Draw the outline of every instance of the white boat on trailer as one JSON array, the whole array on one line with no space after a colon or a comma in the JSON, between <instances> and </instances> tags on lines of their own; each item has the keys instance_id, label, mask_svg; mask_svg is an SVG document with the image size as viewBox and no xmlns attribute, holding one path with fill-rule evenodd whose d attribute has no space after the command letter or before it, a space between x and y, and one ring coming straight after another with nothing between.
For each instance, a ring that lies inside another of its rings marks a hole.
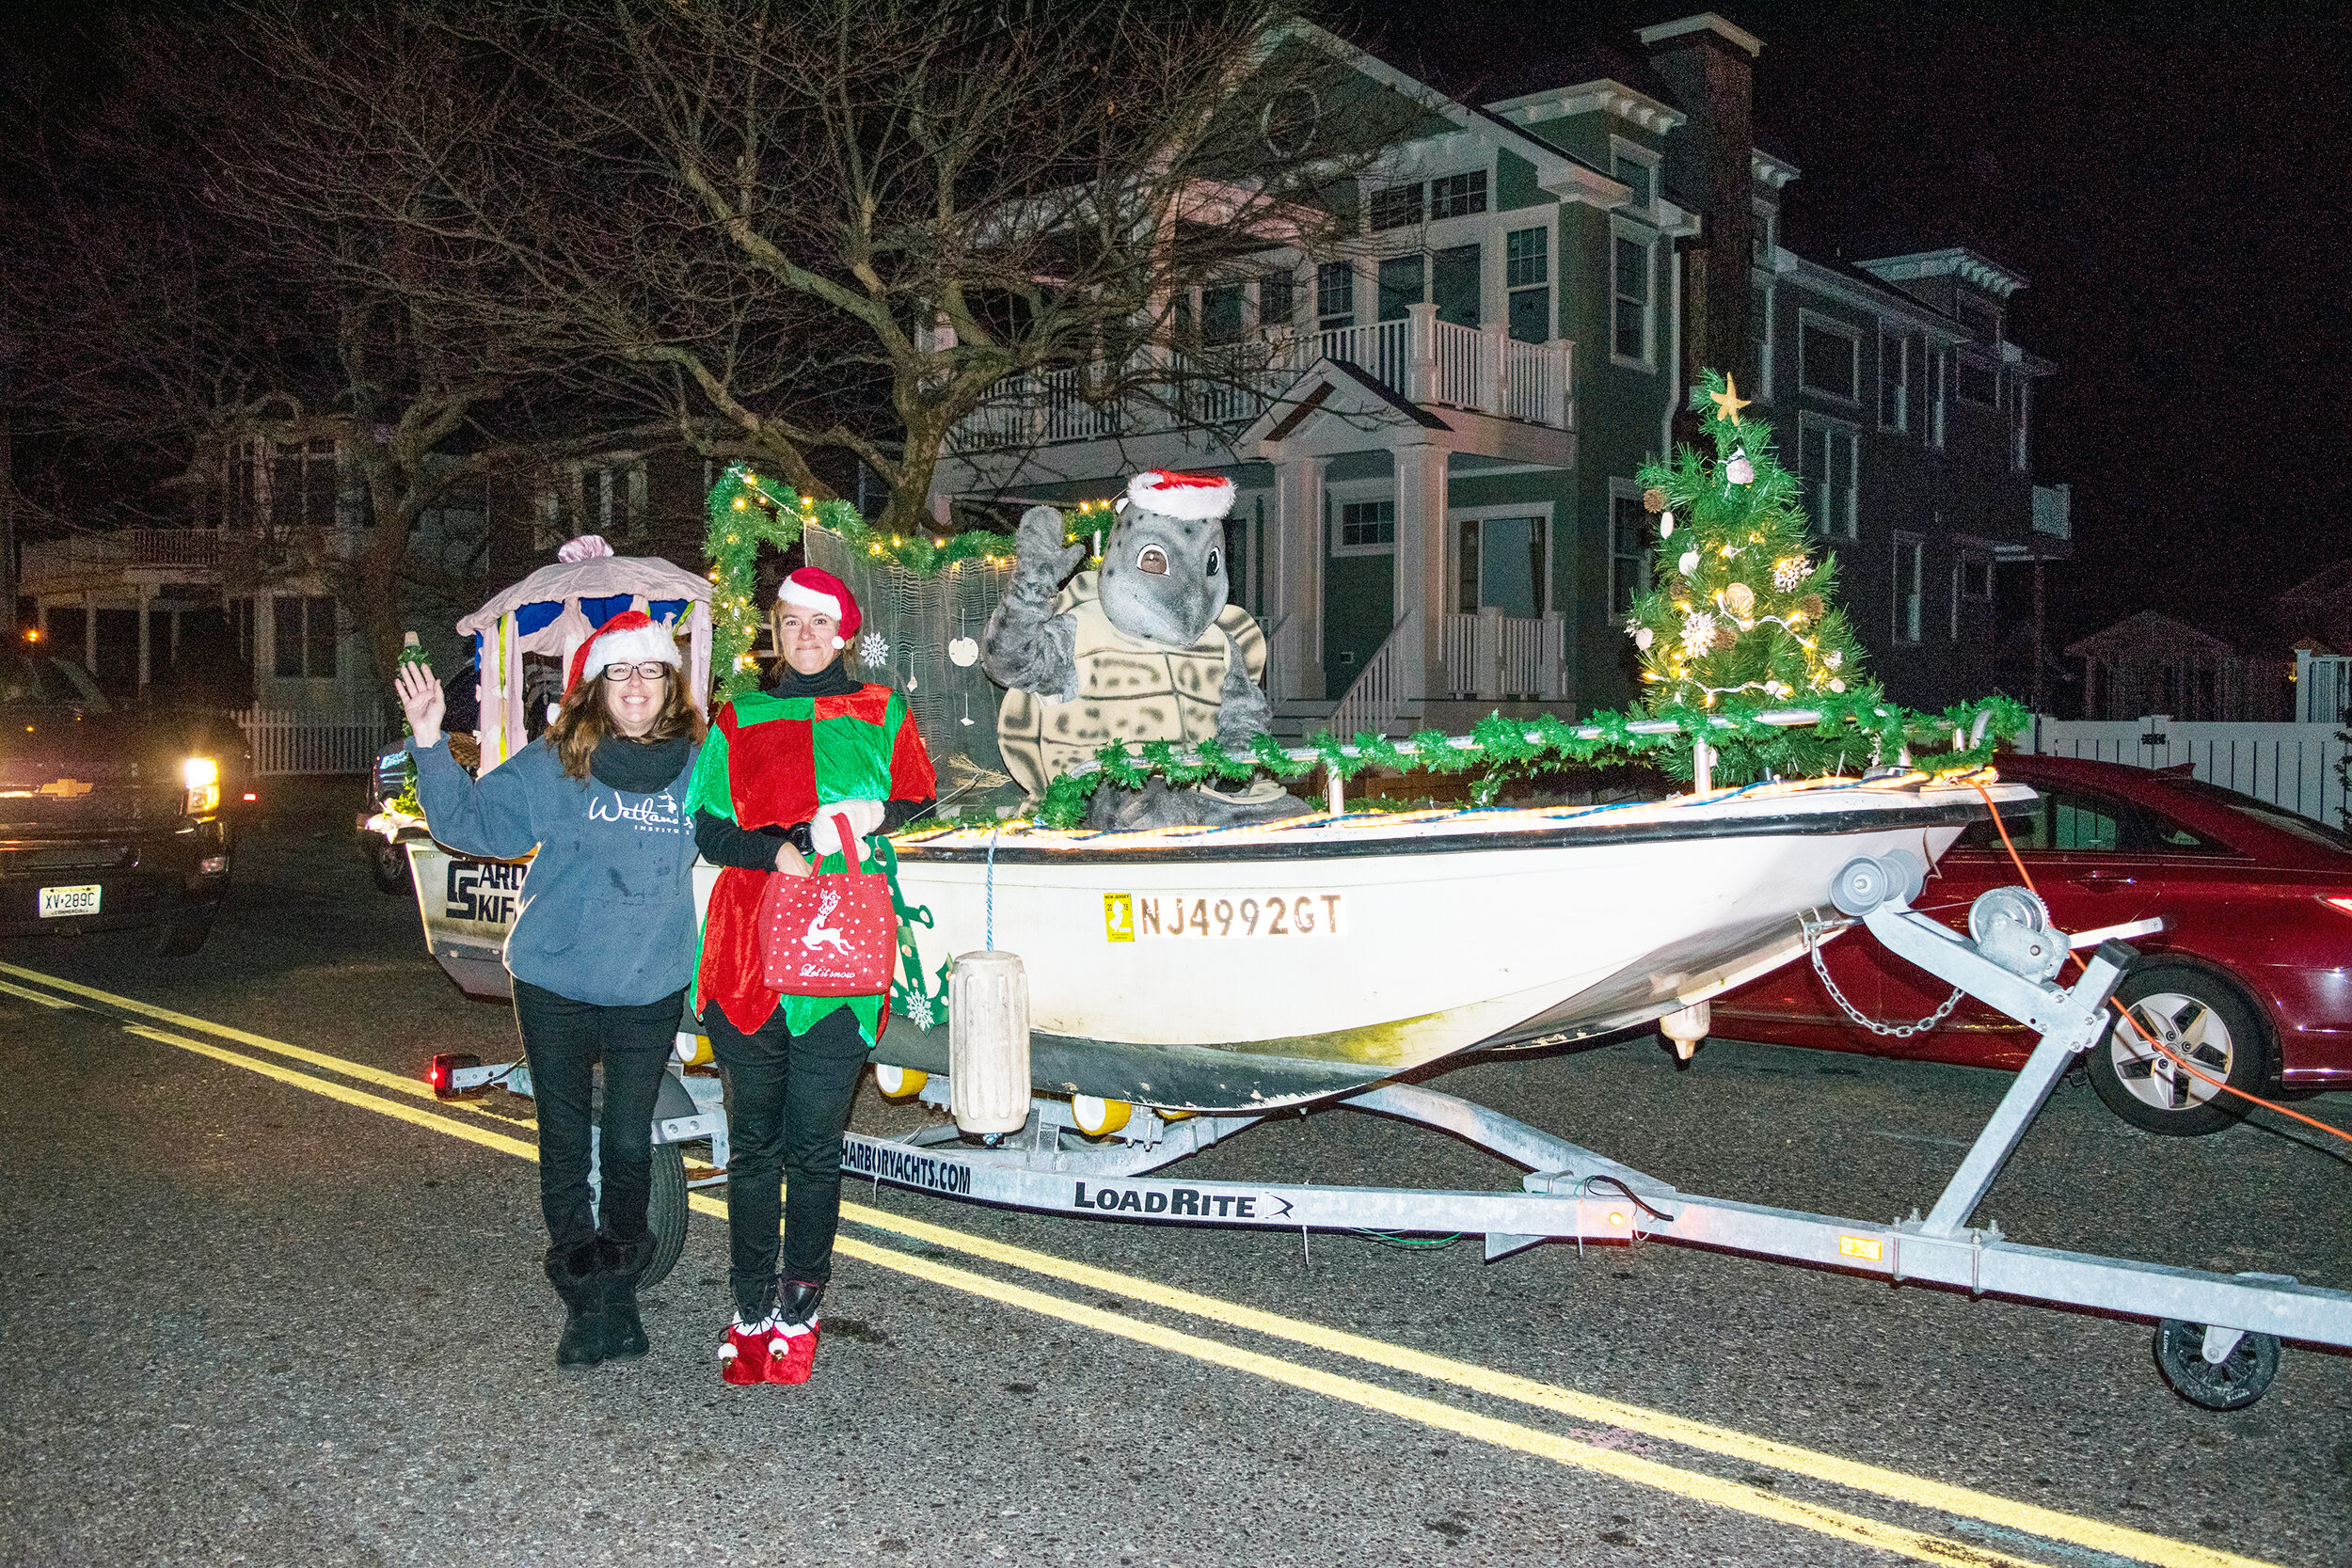
<instances>
[{"instance_id":1,"label":"white boat on trailer","mask_svg":"<svg viewBox=\"0 0 2352 1568\"><path fill-rule=\"evenodd\" d=\"M1259 1110L1330 1098L1481 1046L1575 1040L1677 1014L1689 1039L1707 1032L1696 1010L1710 997L1804 956L1804 917L1843 863L1903 848L1927 867L1992 803L2030 800L2024 786L1891 773L1887 778L1780 783L1615 806L1317 815L1260 826L1111 833L1010 826L947 827L898 840L898 873L918 1023L928 1023L954 955L1000 947L1019 953L1028 974L1032 1079L1039 1090L1190 1112ZM881 1063L945 1071L945 1030L892 1023L876 1053Z\"/></svg>"}]
</instances>

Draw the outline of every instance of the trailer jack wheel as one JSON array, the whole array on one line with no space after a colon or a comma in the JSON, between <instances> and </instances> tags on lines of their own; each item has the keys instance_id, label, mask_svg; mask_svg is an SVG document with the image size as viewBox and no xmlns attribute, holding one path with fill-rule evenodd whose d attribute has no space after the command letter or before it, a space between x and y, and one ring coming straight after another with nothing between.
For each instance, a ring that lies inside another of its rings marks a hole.
<instances>
[{"instance_id":1,"label":"trailer jack wheel","mask_svg":"<svg viewBox=\"0 0 2352 1568\"><path fill-rule=\"evenodd\" d=\"M2218 1362L2208 1360L2204 1352L2210 1331L2205 1325L2168 1318L2160 1323L2154 1334L2153 1352L2160 1372L2175 1392L2195 1404L2217 1411L2241 1410L2262 1398L2273 1382L2280 1368L2280 1351L2278 1336L2253 1332L2241 1333Z\"/></svg>"}]
</instances>

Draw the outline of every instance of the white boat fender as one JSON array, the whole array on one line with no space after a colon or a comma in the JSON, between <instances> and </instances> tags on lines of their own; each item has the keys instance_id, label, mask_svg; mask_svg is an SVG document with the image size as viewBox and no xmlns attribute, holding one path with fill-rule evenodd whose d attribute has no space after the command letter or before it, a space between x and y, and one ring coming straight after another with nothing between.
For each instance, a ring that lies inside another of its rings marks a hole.
<instances>
[{"instance_id":1,"label":"white boat fender","mask_svg":"<svg viewBox=\"0 0 2352 1568\"><path fill-rule=\"evenodd\" d=\"M1025 1125L1031 1101L1028 984L1021 958L1009 952L977 951L957 956L949 977L950 1094L953 1117L961 1132L979 1135L1015 1132Z\"/></svg>"},{"instance_id":2,"label":"white boat fender","mask_svg":"<svg viewBox=\"0 0 2352 1568\"><path fill-rule=\"evenodd\" d=\"M1688 1062L1711 1028L1711 1007L1709 1002L1702 1001L1665 1015L1660 1021L1661 1030L1672 1047L1678 1060Z\"/></svg>"}]
</instances>

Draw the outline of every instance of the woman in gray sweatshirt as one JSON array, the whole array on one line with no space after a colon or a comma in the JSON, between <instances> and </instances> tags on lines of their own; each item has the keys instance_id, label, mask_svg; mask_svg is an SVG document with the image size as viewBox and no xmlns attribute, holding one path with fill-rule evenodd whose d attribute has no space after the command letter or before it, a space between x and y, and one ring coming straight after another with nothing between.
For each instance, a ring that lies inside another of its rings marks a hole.
<instances>
[{"instance_id":1,"label":"woman in gray sweatshirt","mask_svg":"<svg viewBox=\"0 0 2352 1568\"><path fill-rule=\"evenodd\" d=\"M636 1281L654 1250L646 1221L651 1172L650 1121L693 970L696 938L691 871L697 849L685 800L705 721L691 701L675 639L640 610L612 617L576 653L560 711L541 738L476 780L453 759L440 730L444 698L428 667L404 668L395 681L414 738L419 797L434 838L459 852L509 860L535 851L504 953L537 1109L542 1206L550 1239L543 1268L567 1308L556 1353L561 1367L641 1355L648 1349L636 1299ZM593 1066L604 1061L601 1229L590 1188Z\"/></svg>"}]
</instances>

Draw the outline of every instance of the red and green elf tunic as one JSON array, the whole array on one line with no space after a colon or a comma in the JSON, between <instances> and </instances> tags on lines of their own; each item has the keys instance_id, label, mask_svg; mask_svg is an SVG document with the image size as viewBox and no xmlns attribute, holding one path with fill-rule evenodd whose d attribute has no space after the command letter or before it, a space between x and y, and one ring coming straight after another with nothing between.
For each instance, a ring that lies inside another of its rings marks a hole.
<instances>
[{"instance_id":1,"label":"red and green elf tunic","mask_svg":"<svg viewBox=\"0 0 2352 1568\"><path fill-rule=\"evenodd\" d=\"M720 706L692 776L687 809L710 813L748 831L810 822L824 803L854 799L926 801L936 792L932 766L902 699L886 686L868 684L852 693L809 698L752 693ZM697 968L695 1011L716 1004L739 1031L754 1033L771 1018L780 997L762 983L765 961L755 922L769 872L731 866L721 869L708 904ZM879 1037L887 997L786 997L787 1024L797 1036L840 1006L850 1006L869 1047ZM847 869L838 854L822 863L818 870Z\"/></svg>"}]
</instances>

